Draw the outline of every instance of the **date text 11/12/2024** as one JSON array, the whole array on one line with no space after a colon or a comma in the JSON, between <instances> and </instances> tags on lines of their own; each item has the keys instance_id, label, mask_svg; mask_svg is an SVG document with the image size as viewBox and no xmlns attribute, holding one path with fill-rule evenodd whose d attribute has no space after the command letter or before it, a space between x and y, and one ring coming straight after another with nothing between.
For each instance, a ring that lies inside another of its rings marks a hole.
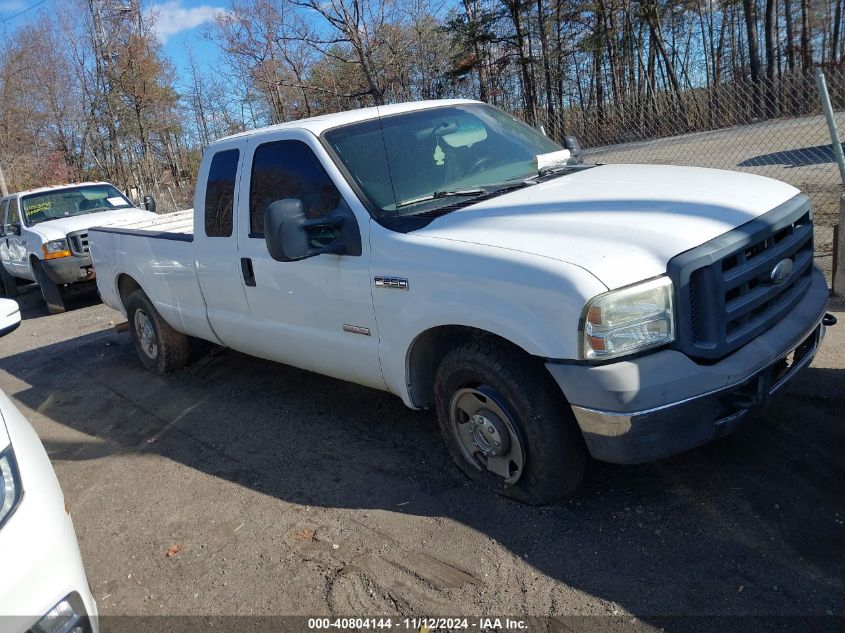
<instances>
[{"instance_id":1,"label":"date text 11/12/2024","mask_svg":"<svg viewBox=\"0 0 845 633\"><path fill-rule=\"evenodd\" d=\"M456 618L448 617L442 618L434 617L383 617L308 618L308 630L351 629L357 630L364 629L395 629L424 632L435 630L477 630L481 631L524 630L528 629L526 620L503 617Z\"/></svg>"}]
</instances>

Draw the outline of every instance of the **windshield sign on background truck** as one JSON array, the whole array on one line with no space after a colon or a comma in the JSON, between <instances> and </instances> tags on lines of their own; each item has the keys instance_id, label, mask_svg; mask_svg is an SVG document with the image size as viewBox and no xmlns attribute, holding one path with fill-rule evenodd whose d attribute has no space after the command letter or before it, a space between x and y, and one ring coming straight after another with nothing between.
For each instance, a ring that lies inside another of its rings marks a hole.
<instances>
[{"instance_id":1,"label":"windshield sign on background truck","mask_svg":"<svg viewBox=\"0 0 845 633\"><path fill-rule=\"evenodd\" d=\"M67 217L133 207L131 202L113 186L105 184L63 189L35 194L22 198L23 213L28 227L47 221Z\"/></svg>"}]
</instances>

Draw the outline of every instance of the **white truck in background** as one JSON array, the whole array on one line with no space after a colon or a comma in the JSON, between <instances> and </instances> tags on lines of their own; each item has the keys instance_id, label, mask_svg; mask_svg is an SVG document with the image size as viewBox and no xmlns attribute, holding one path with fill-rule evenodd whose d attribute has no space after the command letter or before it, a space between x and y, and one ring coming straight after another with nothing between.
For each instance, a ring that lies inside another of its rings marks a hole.
<instances>
[{"instance_id":1,"label":"white truck in background","mask_svg":"<svg viewBox=\"0 0 845 633\"><path fill-rule=\"evenodd\" d=\"M638 463L681 452L731 432L810 363L824 334L829 288L813 264L812 214L808 198L786 183L747 174L683 167L573 164L557 143L499 110L479 102L458 100L384 106L302 120L225 138L207 147L199 171L194 210L115 228L93 228L88 235L102 299L126 315L140 360L153 372L166 373L185 366L193 337L251 354L394 393L412 408L434 407L450 454L465 474L503 494L531 503L546 503L577 488L587 456L618 463Z\"/></svg>"},{"instance_id":2,"label":"white truck in background","mask_svg":"<svg viewBox=\"0 0 845 633\"><path fill-rule=\"evenodd\" d=\"M64 295L67 288L95 281L89 252L88 229L93 226L153 218L153 213L137 209L129 200L111 184L104 181L47 187L14 193L0 198L0 289L6 297L15 297L19 282L37 282L51 315L65 311Z\"/></svg>"}]
</instances>

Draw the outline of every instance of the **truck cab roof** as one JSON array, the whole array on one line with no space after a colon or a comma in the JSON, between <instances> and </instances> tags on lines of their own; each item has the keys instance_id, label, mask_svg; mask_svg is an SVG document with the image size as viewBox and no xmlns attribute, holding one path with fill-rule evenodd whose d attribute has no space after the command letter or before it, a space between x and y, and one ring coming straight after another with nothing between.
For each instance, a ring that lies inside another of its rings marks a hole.
<instances>
[{"instance_id":1,"label":"truck cab roof","mask_svg":"<svg viewBox=\"0 0 845 633\"><path fill-rule=\"evenodd\" d=\"M290 121L283 123L247 131L221 138L217 142L247 137L269 131L287 129L305 129L318 136L328 129L383 117L437 107L462 104L483 103L479 101L468 99L451 99L447 100L431 100L363 108Z\"/></svg>"}]
</instances>

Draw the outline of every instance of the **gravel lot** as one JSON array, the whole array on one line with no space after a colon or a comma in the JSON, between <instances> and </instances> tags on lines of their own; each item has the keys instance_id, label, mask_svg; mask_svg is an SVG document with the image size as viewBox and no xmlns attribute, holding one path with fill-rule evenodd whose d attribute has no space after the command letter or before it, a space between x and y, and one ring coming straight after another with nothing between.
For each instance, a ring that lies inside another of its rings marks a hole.
<instances>
[{"instance_id":1,"label":"gravel lot","mask_svg":"<svg viewBox=\"0 0 845 633\"><path fill-rule=\"evenodd\" d=\"M432 413L408 411L396 397L224 350L216 350L182 372L160 378L143 371L128 337L111 327L121 316L84 295L66 315L48 316L37 291L20 296L25 322L0 343L0 387L16 401L38 431L54 463L74 518L87 573L107 631L122 629L109 615L202 614L401 615L553 615L559 630L635 625L644 630L691 628L665 616L812 616L811 627L842 630L845 600L845 322L830 330L817 360L776 407L732 437L680 456L635 468L593 463L579 495L556 507L532 508L485 494L467 482L449 462ZM741 629L767 621L746 619ZM607 616L571 621L568 616ZM716 630L711 620L701 630Z\"/></svg>"}]
</instances>

